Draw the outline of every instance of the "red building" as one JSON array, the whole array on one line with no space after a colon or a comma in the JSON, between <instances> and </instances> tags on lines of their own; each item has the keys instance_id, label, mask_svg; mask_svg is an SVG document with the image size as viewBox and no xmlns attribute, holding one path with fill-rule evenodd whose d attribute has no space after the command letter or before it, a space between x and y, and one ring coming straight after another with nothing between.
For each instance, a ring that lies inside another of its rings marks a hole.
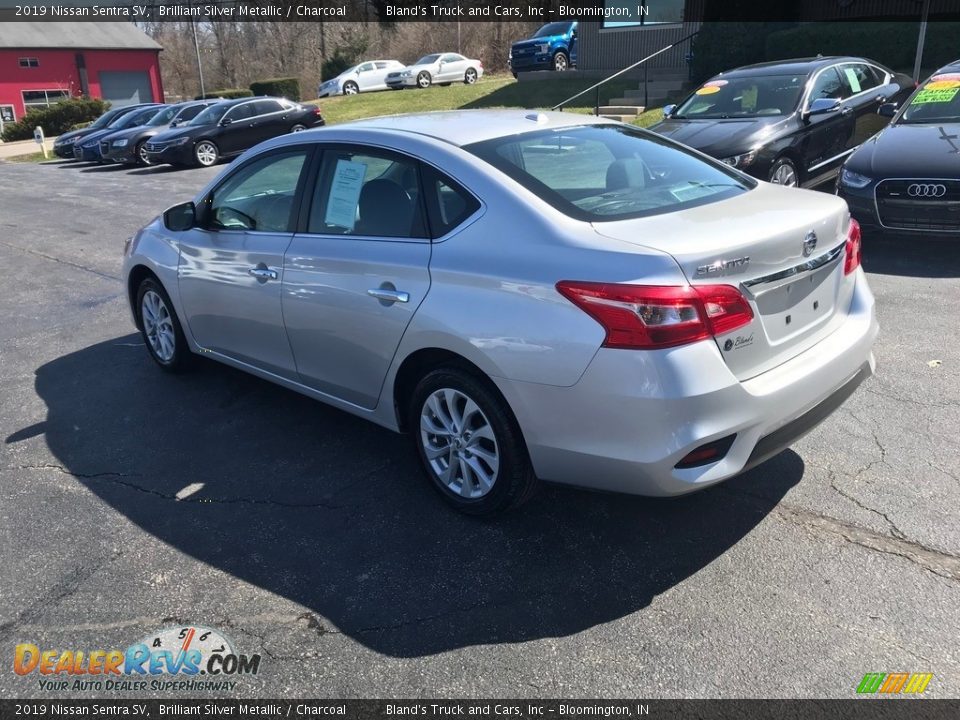
<instances>
[{"instance_id":1,"label":"red building","mask_svg":"<svg viewBox=\"0 0 960 720\"><path fill-rule=\"evenodd\" d=\"M162 102L164 97L159 62L161 47L132 23L122 22L0 22L0 124L20 119L30 107L46 107L68 97L86 96L108 100L114 106L153 101Z\"/></svg>"}]
</instances>

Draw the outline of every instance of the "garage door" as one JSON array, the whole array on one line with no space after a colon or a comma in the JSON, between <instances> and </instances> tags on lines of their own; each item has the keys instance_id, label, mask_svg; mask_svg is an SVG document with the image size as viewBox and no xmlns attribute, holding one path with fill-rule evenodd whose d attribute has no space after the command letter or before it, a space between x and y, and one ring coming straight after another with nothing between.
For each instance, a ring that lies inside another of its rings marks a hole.
<instances>
[{"instance_id":1,"label":"garage door","mask_svg":"<svg viewBox=\"0 0 960 720\"><path fill-rule=\"evenodd\" d=\"M102 97L116 107L153 101L151 86L148 73L144 71L101 71L99 74Z\"/></svg>"}]
</instances>

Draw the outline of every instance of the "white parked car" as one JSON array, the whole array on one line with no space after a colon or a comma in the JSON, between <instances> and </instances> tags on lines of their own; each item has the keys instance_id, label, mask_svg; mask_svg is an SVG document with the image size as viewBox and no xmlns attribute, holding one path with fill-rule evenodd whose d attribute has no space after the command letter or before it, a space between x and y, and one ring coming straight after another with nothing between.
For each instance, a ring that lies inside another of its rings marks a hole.
<instances>
[{"instance_id":1,"label":"white parked car","mask_svg":"<svg viewBox=\"0 0 960 720\"><path fill-rule=\"evenodd\" d=\"M389 73L404 69L404 65L396 60L373 60L363 62L347 69L335 77L325 81L318 87L317 97L321 98L338 95L351 95L369 91L383 90L387 89L386 77Z\"/></svg>"},{"instance_id":2,"label":"white parked car","mask_svg":"<svg viewBox=\"0 0 960 720\"><path fill-rule=\"evenodd\" d=\"M466 84L474 84L483 74L483 66L480 60L467 58L457 53L435 53L423 57L413 64L401 70L389 72L386 77L386 85L393 89L402 89L406 87L415 87L426 88L433 84L448 85L454 82L462 82Z\"/></svg>"}]
</instances>

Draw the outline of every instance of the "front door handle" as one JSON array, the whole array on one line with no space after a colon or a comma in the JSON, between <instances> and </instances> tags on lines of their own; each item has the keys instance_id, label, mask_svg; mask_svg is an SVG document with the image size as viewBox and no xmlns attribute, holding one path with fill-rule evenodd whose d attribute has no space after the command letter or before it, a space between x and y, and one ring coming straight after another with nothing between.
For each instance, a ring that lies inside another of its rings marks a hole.
<instances>
[{"instance_id":1,"label":"front door handle","mask_svg":"<svg viewBox=\"0 0 960 720\"><path fill-rule=\"evenodd\" d=\"M265 282L268 280L276 280L278 277L278 273L274 270L261 266L248 269L248 274L252 276L261 282Z\"/></svg>"},{"instance_id":2,"label":"front door handle","mask_svg":"<svg viewBox=\"0 0 960 720\"><path fill-rule=\"evenodd\" d=\"M408 303L410 298L409 293L385 288L374 288L367 291L368 295L384 302L391 303L397 302Z\"/></svg>"},{"instance_id":3,"label":"front door handle","mask_svg":"<svg viewBox=\"0 0 960 720\"><path fill-rule=\"evenodd\" d=\"M852 113L853 112L853 108L849 107L844 107L841 111L841 115L848 115Z\"/></svg>"}]
</instances>

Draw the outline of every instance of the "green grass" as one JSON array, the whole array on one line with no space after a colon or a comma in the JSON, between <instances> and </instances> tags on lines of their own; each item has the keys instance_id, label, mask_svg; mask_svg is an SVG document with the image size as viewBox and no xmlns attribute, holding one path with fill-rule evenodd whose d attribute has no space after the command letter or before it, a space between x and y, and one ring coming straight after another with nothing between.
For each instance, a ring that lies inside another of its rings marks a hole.
<instances>
[{"instance_id":1,"label":"green grass","mask_svg":"<svg viewBox=\"0 0 960 720\"><path fill-rule=\"evenodd\" d=\"M16 163L33 163L42 162L46 160L53 160L57 159L55 155L52 152L48 151L48 158L44 157L43 153L38 151L34 153L23 155L13 156L5 159L9 162Z\"/></svg>"},{"instance_id":2,"label":"green grass","mask_svg":"<svg viewBox=\"0 0 960 720\"><path fill-rule=\"evenodd\" d=\"M326 123L335 124L364 118L397 114L461 109L512 108L548 109L589 86L593 81L582 79L567 79L519 83L511 77L494 75L483 78L473 85L457 83L447 87L433 86L425 90L415 89L369 93L309 101L321 105ZM601 87L600 104L608 104L611 98L622 97L625 90L637 88L637 80L615 80ZM564 108L568 112L592 113L596 95L592 92L575 101L575 105ZM633 123L644 128L662 119L661 109L646 111Z\"/></svg>"}]
</instances>

